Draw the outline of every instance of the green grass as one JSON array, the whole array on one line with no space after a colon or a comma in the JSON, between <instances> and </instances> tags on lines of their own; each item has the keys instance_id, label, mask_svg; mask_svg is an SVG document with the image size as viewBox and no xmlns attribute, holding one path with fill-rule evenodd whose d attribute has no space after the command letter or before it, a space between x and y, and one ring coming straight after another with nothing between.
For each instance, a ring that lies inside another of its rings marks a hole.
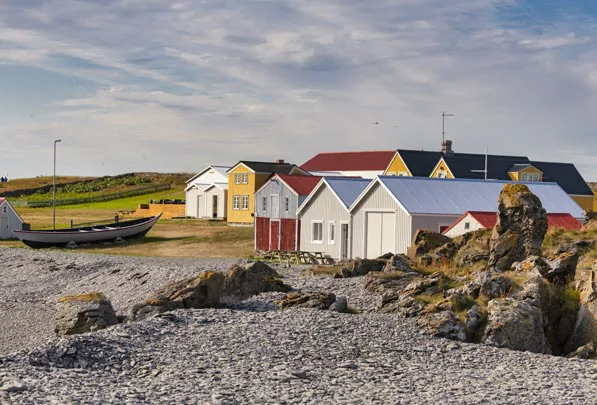
<instances>
[{"instance_id":1,"label":"green grass","mask_svg":"<svg viewBox=\"0 0 597 405\"><path fill-rule=\"evenodd\" d=\"M155 200L166 199L185 199L185 192L181 189L178 190L174 189L161 192L148 194L108 201L71 205L67 205L56 208L61 210L68 209L103 209L112 211L119 210L128 210L137 209L139 204L147 204L151 199Z\"/></svg>"}]
</instances>

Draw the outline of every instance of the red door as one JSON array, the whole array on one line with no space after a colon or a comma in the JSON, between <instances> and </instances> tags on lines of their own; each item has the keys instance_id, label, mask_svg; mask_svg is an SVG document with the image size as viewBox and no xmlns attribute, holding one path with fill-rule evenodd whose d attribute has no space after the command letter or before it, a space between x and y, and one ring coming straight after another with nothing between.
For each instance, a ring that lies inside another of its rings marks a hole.
<instances>
[{"instance_id":1,"label":"red door","mask_svg":"<svg viewBox=\"0 0 597 405\"><path fill-rule=\"evenodd\" d=\"M271 250L279 250L280 246L279 244L280 228L280 222L278 221L271 221L270 226L270 246Z\"/></svg>"},{"instance_id":2,"label":"red door","mask_svg":"<svg viewBox=\"0 0 597 405\"><path fill-rule=\"evenodd\" d=\"M269 218L256 217L255 231L256 235L256 249L264 251L270 250L270 222Z\"/></svg>"}]
</instances>

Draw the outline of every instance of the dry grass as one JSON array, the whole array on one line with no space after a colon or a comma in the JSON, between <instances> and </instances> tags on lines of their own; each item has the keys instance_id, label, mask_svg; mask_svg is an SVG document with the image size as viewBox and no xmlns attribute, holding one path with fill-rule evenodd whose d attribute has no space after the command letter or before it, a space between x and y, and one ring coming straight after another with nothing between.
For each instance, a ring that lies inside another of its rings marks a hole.
<instances>
[{"instance_id":1,"label":"dry grass","mask_svg":"<svg viewBox=\"0 0 597 405\"><path fill-rule=\"evenodd\" d=\"M53 176L38 176L40 177L30 178L14 179L9 181L5 183L0 183L0 192L22 189L36 188L51 185L53 181ZM86 180L94 178L92 177L61 176L56 176L56 184L71 183Z\"/></svg>"}]
</instances>

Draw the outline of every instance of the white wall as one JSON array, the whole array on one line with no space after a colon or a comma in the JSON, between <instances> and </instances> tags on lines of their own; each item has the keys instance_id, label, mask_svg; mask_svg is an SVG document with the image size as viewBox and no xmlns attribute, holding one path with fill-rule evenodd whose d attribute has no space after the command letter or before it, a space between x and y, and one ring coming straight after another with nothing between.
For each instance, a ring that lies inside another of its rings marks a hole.
<instances>
[{"instance_id":1,"label":"white wall","mask_svg":"<svg viewBox=\"0 0 597 405\"><path fill-rule=\"evenodd\" d=\"M460 221L451 229L447 232L445 234L451 238L462 235L469 232L477 230L482 228L481 224L473 217L469 214ZM468 221L469 225L469 229L465 229L465 225Z\"/></svg>"},{"instance_id":2,"label":"white wall","mask_svg":"<svg viewBox=\"0 0 597 405\"><path fill-rule=\"evenodd\" d=\"M186 191L185 200L185 215L189 217L197 218L197 195L203 194L203 190L198 189L194 187Z\"/></svg>"},{"instance_id":3,"label":"white wall","mask_svg":"<svg viewBox=\"0 0 597 405\"><path fill-rule=\"evenodd\" d=\"M7 239L16 238L13 232L13 229L22 230L22 222L8 202L6 200L0 204L0 239Z\"/></svg>"},{"instance_id":4,"label":"white wall","mask_svg":"<svg viewBox=\"0 0 597 405\"><path fill-rule=\"evenodd\" d=\"M206 205L205 208L205 218L214 218L213 213L213 196L216 195L218 196L218 203L217 210L215 218L221 219L226 218L227 192L226 190L223 190L217 187L213 187L205 192L203 197Z\"/></svg>"},{"instance_id":5,"label":"white wall","mask_svg":"<svg viewBox=\"0 0 597 405\"><path fill-rule=\"evenodd\" d=\"M360 177L368 179L373 179L377 176L379 175L383 175L384 171L380 171L343 171L339 172L344 176L353 177Z\"/></svg>"}]
</instances>

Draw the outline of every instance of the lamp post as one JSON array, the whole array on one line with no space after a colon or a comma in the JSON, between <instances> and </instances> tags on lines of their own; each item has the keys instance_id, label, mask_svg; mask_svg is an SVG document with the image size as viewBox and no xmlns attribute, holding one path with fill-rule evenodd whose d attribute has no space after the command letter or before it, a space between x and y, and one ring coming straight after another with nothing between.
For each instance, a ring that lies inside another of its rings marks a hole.
<instances>
[{"instance_id":1,"label":"lamp post","mask_svg":"<svg viewBox=\"0 0 597 405\"><path fill-rule=\"evenodd\" d=\"M56 211L55 207L56 193L56 185L55 181L56 173L56 144L62 141L59 138L58 140L54 140L53 148L54 152L53 173L53 198L52 202L53 210L53 230L57 229L56 228Z\"/></svg>"}]
</instances>

